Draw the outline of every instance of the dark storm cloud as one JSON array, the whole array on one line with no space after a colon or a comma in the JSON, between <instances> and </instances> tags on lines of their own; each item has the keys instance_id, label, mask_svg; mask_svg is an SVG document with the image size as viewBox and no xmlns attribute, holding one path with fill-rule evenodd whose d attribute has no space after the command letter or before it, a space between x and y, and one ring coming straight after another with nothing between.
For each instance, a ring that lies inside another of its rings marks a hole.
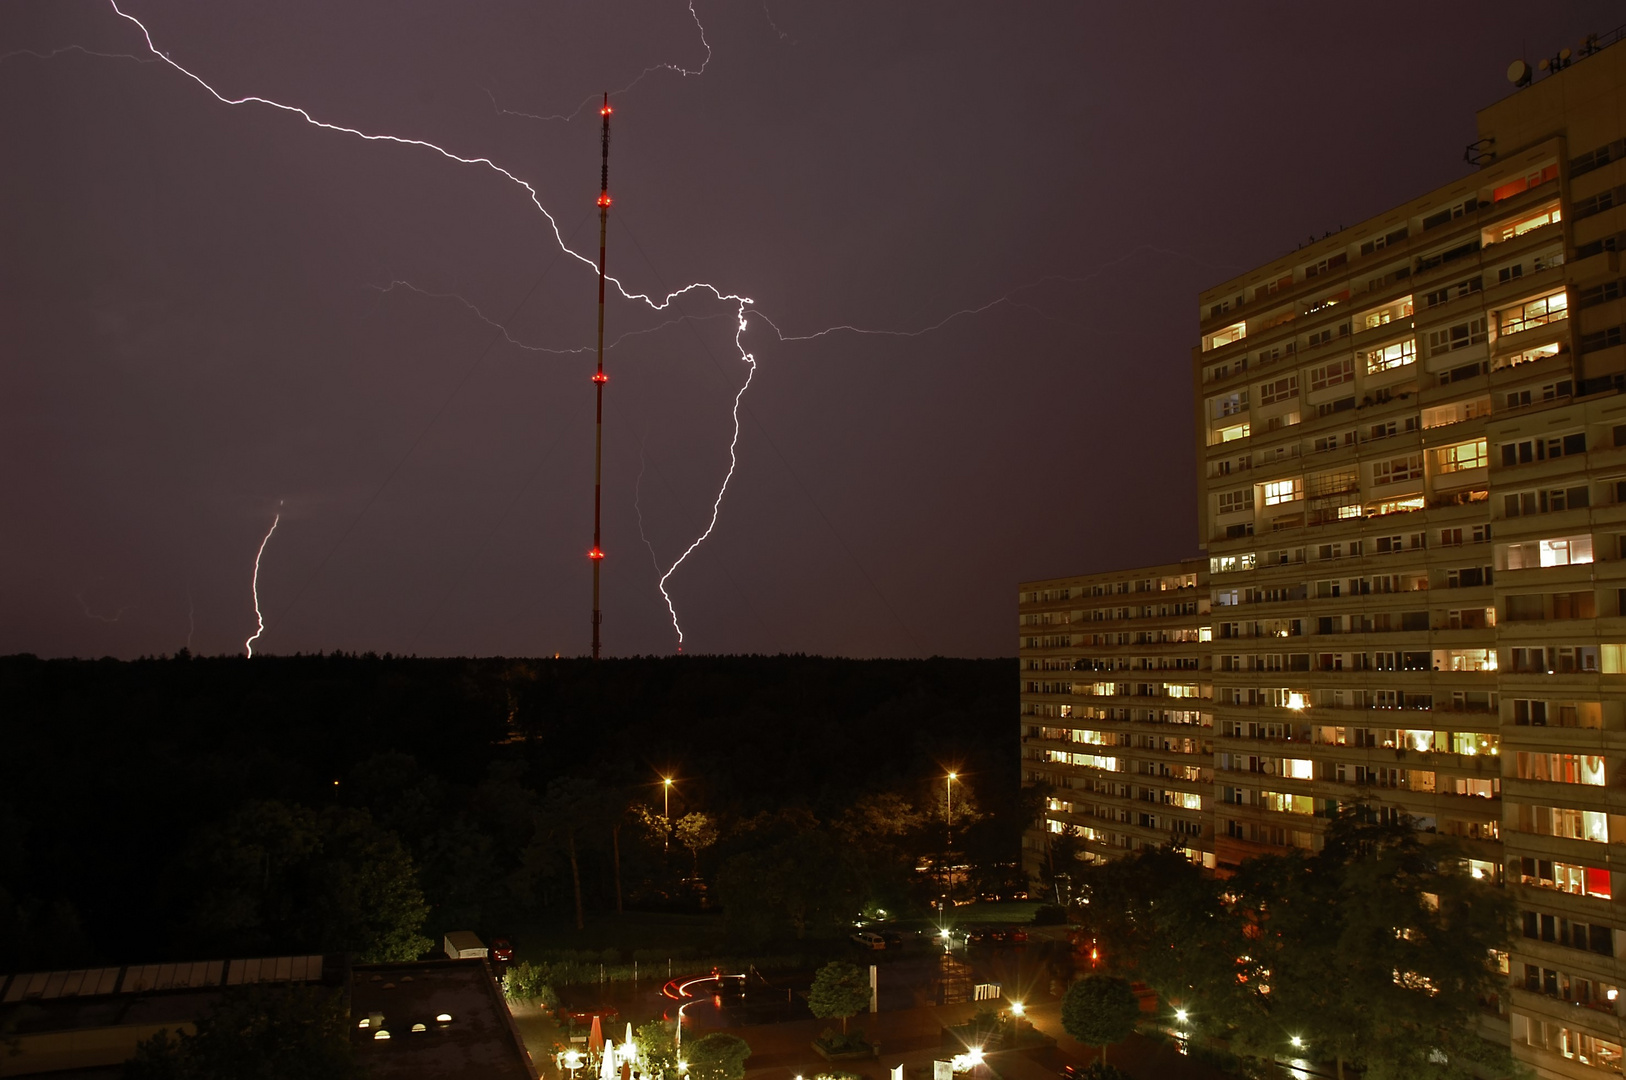
<instances>
[{"instance_id":1,"label":"dark storm cloud","mask_svg":"<svg viewBox=\"0 0 1626 1080\"><path fill-rule=\"evenodd\" d=\"M1507 92L1501 71L1610 25L1608 3L1556 7L1533 29L1528 5L1264 6L696 3L711 54L684 4L129 3L169 56L232 96L254 94L301 106L323 120L489 157L535 186L578 251L596 241L597 117L539 122L651 71L616 102L609 265L634 291L663 291L699 279L744 294L790 338L838 325L912 331L979 307L919 337L829 335L784 343L755 317L743 339L761 363L742 415L740 461L715 533L670 580L692 651L1009 654L1017 580L1178 557L1196 550L1189 364L1198 289L1461 174L1475 110ZM254 551L284 499L260 579L266 652L343 648L450 653L579 653L587 644L592 442L591 353L536 352L509 343L462 301L504 325L516 341L563 351L593 343L593 273L560 253L546 222L511 181L426 151L327 132L264 106L226 107L167 65L77 52L141 54L140 34L102 1L8 3L1 14L0 124L9 163L0 182L4 356L0 379L0 651L81 654L238 650L255 625L249 585ZM655 578L705 526L729 457L732 400L744 378L729 305L690 295L671 313L612 303L607 333L622 338L607 359L605 638L612 653L669 651L675 638Z\"/></svg>"}]
</instances>

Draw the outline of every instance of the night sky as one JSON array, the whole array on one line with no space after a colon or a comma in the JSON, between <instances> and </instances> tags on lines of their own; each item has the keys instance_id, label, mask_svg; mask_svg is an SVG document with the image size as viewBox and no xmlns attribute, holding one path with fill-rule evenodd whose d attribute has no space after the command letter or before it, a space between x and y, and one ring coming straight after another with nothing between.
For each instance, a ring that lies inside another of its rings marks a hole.
<instances>
[{"instance_id":1,"label":"night sky","mask_svg":"<svg viewBox=\"0 0 1626 1080\"><path fill-rule=\"evenodd\" d=\"M860 3L798 0L612 3L127 0L160 49L228 97L257 95L306 109L318 120L488 157L535 188L572 248L596 257L600 91L615 93L608 268L633 292L663 293L698 280L755 300L742 341L760 364L742 404L737 467L713 535L668 580L690 652L1011 655L1017 581L1175 559L1197 553L1190 367L1198 290L1459 176L1477 110L1507 94L1506 63L1550 54L1621 21L1618 4L1175 5ZM0 651L77 656L239 652L256 625L250 586L255 553L282 504L259 574L264 651L367 650L440 654L584 654L589 642L595 272L560 249L523 187L431 151L326 131L264 104L228 105L146 51L139 29L102 0L8 0L0 10L0 499ZM692 293L664 314L618 299L607 307L604 630L607 654L670 653L678 642L656 579L705 528L729 461L730 407L748 372L733 344L735 305Z\"/></svg>"}]
</instances>

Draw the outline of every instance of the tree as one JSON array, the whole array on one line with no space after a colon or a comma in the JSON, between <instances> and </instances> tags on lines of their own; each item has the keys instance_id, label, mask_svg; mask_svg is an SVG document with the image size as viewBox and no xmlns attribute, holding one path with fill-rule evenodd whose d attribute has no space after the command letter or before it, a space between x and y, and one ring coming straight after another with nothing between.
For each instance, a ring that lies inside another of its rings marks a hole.
<instances>
[{"instance_id":1,"label":"tree","mask_svg":"<svg viewBox=\"0 0 1626 1080\"><path fill-rule=\"evenodd\" d=\"M704 813L696 811L684 815L675 824L674 830L676 839L691 852L694 877L699 878L698 858L700 853L715 844L719 836L719 832L712 818Z\"/></svg>"},{"instance_id":2,"label":"tree","mask_svg":"<svg viewBox=\"0 0 1626 1080\"><path fill-rule=\"evenodd\" d=\"M1193 1029L1224 1035L1249 1024L1259 1014L1258 979L1239 980L1238 958L1254 952L1248 934L1258 929L1247 914L1227 904L1223 884L1174 848L1142 849L1124 858L1078 868L1076 880L1085 902L1075 909L1084 929L1096 939L1106 971L1144 981L1167 1002L1190 1008Z\"/></svg>"},{"instance_id":3,"label":"tree","mask_svg":"<svg viewBox=\"0 0 1626 1080\"><path fill-rule=\"evenodd\" d=\"M265 801L246 804L224 822L195 833L184 861L196 879L183 932L191 947L237 950L253 955L258 949L345 953L370 962L413 960L433 944L418 932L429 914L412 861L396 835L378 828L367 811L335 806L319 811L295 804Z\"/></svg>"},{"instance_id":4,"label":"tree","mask_svg":"<svg viewBox=\"0 0 1626 1080\"><path fill-rule=\"evenodd\" d=\"M1364 1069L1368 1080L1426 1076L1469 1077L1478 1066L1504 1071L1512 1062L1507 1052L1479 1039L1474 1031L1481 1001L1502 989L1503 980L1492 958L1512 937L1513 906L1506 894L1469 876L1465 855L1453 842L1418 832L1406 821L1374 825L1359 808L1338 817L1328 829L1323 850L1314 855L1250 861L1228 884L1254 915L1259 931L1250 952L1269 974L1269 1030L1299 1038L1315 1053L1334 1061L1339 1078L1350 1063ZM1279 1044L1257 1047L1260 1052L1278 1052Z\"/></svg>"},{"instance_id":5,"label":"tree","mask_svg":"<svg viewBox=\"0 0 1626 1080\"><path fill-rule=\"evenodd\" d=\"M1101 1061L1105 1063L1107 1046L1124 1040L1133 1032L1140 1015L1139 1004L1127 980L1116 976L1089 975L1070 986L1062 1002L1061 1017L1064 1030L1079 1041L1101 1047Z\"/></svg>"},{"instance_id":6,"label":"tree","mask_svg":"<svg viewBox=\"0 0 1626 1080\"><path fill-rule=\"evenodd\" d=\"M737 832L732 839L738 852L724 861L716 876L716 889L732 936L755 948L787 932L796 938L835 932L848 925L853 913L861 908L864 898L847 848L837 843L810 815L793 814Z\"/></svg>"},{"instance_id":7,"label":"tree","mask_svg":"<svg viewBox=\"0 0 1626 1080\"><path fill-rule=\"evenodd\" d=\"M170 1037L166 1030L139 1044L135 1055L124 1067L125 1080L276 1080L295 1076L305 1080L361 1080L365 1073L354 1056L349 1039L349 1026L340 995L322 988L293 985L273 989L261 988L225 994L210 1013L198 1019L196 1034Z\"/></svg>"},{"instance_id":8,"label":"tree","mask_svg":"<svg viewBox=\"0 0 1626 1080\"><path fill-rule=\"evenodd\" d=\"M808 994L809 1009L815 1017L822 1019L839 1018L842 1022L842 1032L846 1034L848 1018L869 1006L870 988L866 974L855 965L844 961L831 961L822 967L816 974Z\"/></svg>"},{"instance_id":9,"label":"tree","mask_svg":"<svg viewBox=\"0 0 1626 1080\"><path fill-rule=\"evenodd\" d=\"M556 780L548 786L542 813L542 822L552 839L564 850L570 866L576 930L581 931L585 927L578 843L578 833L590 828L603 814L605 805L603 794L596 784L587 779L565 776Z\"/></svg>"},{"instance_id":10,"label":"tree","mask_svg":"<svg viewBox=\"0 0 1626 1080\"><path fill-rule=\"evenodd\" d=\"M751 1054L751 1048L742 1038L722 1032L714 1032L704 1036L692 1044L687 1056L688 1076L694 1080L743 1080L745 1073L745 1063Z\"/></svg>"},{"instance_id":11,"label":"tree","mask_svg":"<svg viewBox=\"0 0 1626 1080\"><path fill-rule=\"evenodd\" d=\"M637 1046L644 1074L657 1080L677 1076L677 1057L672 1026L664 1021L653 1020L639 1026L636 1030L634 1040Z\"/></svg>"}]
</instances>

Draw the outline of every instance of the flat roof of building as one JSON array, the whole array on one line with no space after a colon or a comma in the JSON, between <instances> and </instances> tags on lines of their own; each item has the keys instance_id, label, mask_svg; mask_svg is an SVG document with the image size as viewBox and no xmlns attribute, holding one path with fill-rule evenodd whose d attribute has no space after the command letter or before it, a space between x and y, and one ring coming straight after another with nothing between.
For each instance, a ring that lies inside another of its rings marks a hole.
<instances>
[{"instance_id":1,"label":"flat roof of building","mask_svg":"<svg viewBox=\"0 0 1626 1080\"><path fill-rule=\"evenodd\" d=\"M471 958L354 966L351 979L351 1038L359 1057L371 1076L386 1078L432 1077L439 1080L534 1080L538 1075L518 1034L486 960Z\"/></svg>"},{"instance_id":2,"label":"flat roof of building","mask_svg":"<svg viewBox=\"0 0 1626 1080\"><path fill-rule=\"evenodd\" d=\"M1206 572L1209 567L1208 557L1192 557L1178 561L1148 566L1094 572L1023 581L1019 583L1019 592L1066 585L1095 584L1107 581L1140 580L1179 576Z\"/></svg>"}]
</instances>

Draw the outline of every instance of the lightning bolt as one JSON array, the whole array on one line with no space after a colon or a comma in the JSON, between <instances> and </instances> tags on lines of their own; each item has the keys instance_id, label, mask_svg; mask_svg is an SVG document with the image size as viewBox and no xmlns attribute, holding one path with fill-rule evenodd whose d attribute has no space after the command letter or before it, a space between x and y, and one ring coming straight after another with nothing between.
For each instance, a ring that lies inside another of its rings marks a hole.
<instances>
[{"instance_id":1,"label":"lightning bolt","mask_svg":"<svg viewBox=\"0 0 1626 1080\"><path fill-rule=\"evenodd\" d=\"M90 619L106 623L117 623L128 608L120 606L115 613L110 616L93 611L86 602L84 596L89 587L88 585L74 595L85 616Z\"/></svg>"},{"instance_id":2,"label":"lightning bolt","mask_svg":"<svg viewBox=\"0 0 1626 1080\"><path fill-rule=\"evenodd\" d=\"M629 83L617 90L610 91L611 96L619 97L632 90L650 74L662 70L673 71L684 77L703 75L712 57L712 49L691 0L686 7L699 32L700 40L706 51L706 55L699 68L691 71L677 64L666 62L657 63L647 67ZM568 123L574 120L590 105L600 101L597 94L588 95L570 114L541 115L503 108L490 88L485 91L491 100L495 114L540 121L560 121Z\"/></svg>"},{"instance_id":3,"label":"lightning bolt","mask_svg":"<svg viewBox=\"0 0 1626 1080\"><path fill-rule=\"evenodd\" d=\"M205 79L158 49L146 24L120 8L117 0L108 0L115 14L138 28L151 55L195 83L222 104L233 106L258 104L297 116L311 126L375 142L386 142L428 150L459 164L488 168L524 190L531 203L546 220L560 249L597 274L597 261L569 247L554 216L545 208L536 187L488 157L466 157L429 141L397 135L365 132L359 129L318 119L305 109L256 95L231 97L219 91ZM649 294L629 291L619 278L606 274L605 278L625 300L641 302L655 312L665 312L676 300L692 292L709 293L720 302L733 304L737 327L735 345L750 371L734 402L734 435L730 445L731 466L714 502L712 517L705 532L691 544L661 579L661 590L676 621L675 610L664 583L715 528L721 504L737 464L738 418L739 403L755 372L756 358L744 349L741 338L747 324L746 313L755 302L749 297L697 281L668 293L658 300ZM629 88L654 70L670 69L686 76L702 74L706 64L694 72L672 64L658 64L644 70ZM691 0L687 8L700 31L709 64L711 50ZM244 645L252 656L252 637Z\"/></svg>"},{"instance_id":4,"label":"lightning bolt","mask_svg":"<svg viewBox=\"0 0 1626 1080\"><path fill-rule=\"evenodd\" d=\"M528 343L514 337L506 326L485 314L479 307L458 293L436 292L422 288L410 282L397 279L384 286L368 286L386 295L399 287L430 299L455 301L486 325L498 331L506 342L524 351L556 355L579 355L594 353L596 345L586 345L577 347L553 348ZM682 316L664 321L655 326L623 333L604 347L609 351L627 339L651 334L687 321L700 322L728 316L727 312L704 316Z\"/></svg>"},{"instance_id":5,"label":"lightning bolt","mask_svg":"<svg viewBox=\"0 0 1626 1080\"><path fill-rule=\"evenodd\" d=\"M749 315L756 315L771 327L781 342L807 341L840 332L897 337L914 337L929 333L958 318L979 314L1004 303L1019 306L1010 293L980 306L957 311L930 326L911 331L881 330L842 325L803 335L787 335L755 306L752 298L703 282L692 282L657 299L653 294L630 291L618 277L605 276L624 300L641 303L654 312L664 312L690 292L708 293L720 303L731 305L736 324L734 343L740 359L747 367L746 378L734 397L732 410L733 430L729 448L731 464L718 490L707 527L660 576L660 591L668 606L681 647L683 635L667 584L684 562L715 530L729 485L737 469L741 405L756 372L757 360L743 343ZM487 156L464 156L426 140L391 134L370 132L316 118L306 109L256 95L228 96L157 47L145 23L122 9L117 0L107 0L116 16L138 28L150 56L143 57L126 54L97 53L74 45L43 54L23 49L5 56L27 53L45 59L70 51L148 63L161 62L196 84L220 103L231 106L260 105L296 116L310 126L372 142L382 142L431 151L457 164L485 168L520 188L546 221L560 250L597 274L597 261L569 246L556 219L544 205L535 186ZM628 92L654 71L669 70L686 76L703 74L713 54L692 0L687 8L699 31L707 59L694 71L669 62L649 66L617 93ZM583 349L547 349L523 344L502 330L512 344L531 351L564 354L586 353ZM264 623L258 607L257 582L259 559L256 555L255 596L259 630L244 643L251 657L252 643L263 632ZM595 98L588 98L569 115L533 118L570 121ZM490 325L498 325L461 297L455 297ZM280 502L278 514L260 547L261 555L280 517ZM393 282L383 292L400 285L433 295L403 282ZM658 327L621 336L617 342L635 334L654 332ZM493 107L501 110L492 94Z\"/></svg>"},{"instance_id":6,"label":"lightning bolt","mask_svg":"<svg viewBox=\"0 0 1626 1080\"><path fill-rule=\"evenodd\" d=\"M253 642L261 636L265 628L264 618L260 608L258 593L258 579L261 561L265 549L280 520L280 513L283 502L279 500L278 508L271 525L261 543L255 557L251 587L258 628L245 642L246 657L251 658L253 654Z\"/></svg>"},{"instance_id":7,"label":"lightning bolt","mask_svg":"<svg viewBox=\"0 0 1626 1080\"><path fill-rule=\"evenodd\" d=\"M684 635L671 597L666 588L667 582L692 552L708 538L716 527L722 502L738 464L737 449L740 432L739 414L741 402L757 370L757 365L754 356L743 348L741 338L748 326L743 304L736 326L735 345L748 367L747 377L734 397L732 411L733 432L729 447L730 466L714 501L711 517L706 528L671 565L659 579L658 587L667 604L678 639L678 652L682 650Z\"/></svg>"}]
</instances>

